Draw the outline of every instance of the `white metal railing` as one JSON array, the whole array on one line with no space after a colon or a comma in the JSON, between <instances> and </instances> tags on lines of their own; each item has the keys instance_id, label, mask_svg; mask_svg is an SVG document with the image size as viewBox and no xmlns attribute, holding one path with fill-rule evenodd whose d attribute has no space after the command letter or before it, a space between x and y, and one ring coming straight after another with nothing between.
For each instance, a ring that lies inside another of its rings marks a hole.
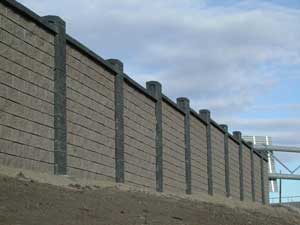
<instances>
[{"instance_id":1,"label":"white metal railing","mask_svg":"<svg viewBox=\"0 0 300 225\"><path fill-rule=\"evenodd\" d=\"M281 203L287 203L300 202L300 196L283 196L285 197L281 197ZM275 204L280 202L280 198L278 197L273 197L268 200L270 200L270 204Z\"/></svg>"}]
</instances>

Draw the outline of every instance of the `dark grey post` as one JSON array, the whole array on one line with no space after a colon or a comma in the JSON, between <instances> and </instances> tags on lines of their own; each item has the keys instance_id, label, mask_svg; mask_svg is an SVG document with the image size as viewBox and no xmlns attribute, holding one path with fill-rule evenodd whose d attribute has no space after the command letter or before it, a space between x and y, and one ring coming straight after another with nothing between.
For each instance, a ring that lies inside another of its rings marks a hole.
<instances>
[{"instance_id":1,"label":"dark grey post","mask_svg":"<svg viewBox=\"0 0 300 225\"><path fill-rule=\"evenodd\" d=\"M163 192L163 153L162 132L162 88L160 83L155 81L151 81L146 83L146 86L148 91L156 100L155 108L156 124L156 190L159 192Z\"/></svg>"},{"instance_id":2,"label":"dark grey post","mask_svg":"<svg viewBox=\"0 0 300 225\"><path fill-rule=\"evenodd\" d=\"M240 182L240 200L243 201L244 199L244 190L243 173L243 148L242 139L242 135L240 131L234 131L233 133L234 137L238 140L239 144L239 166Z\"/></svg>"},{"instance_id":3,"label":"dark grey post","mask_svg":"<svg viewBox=\"0 0 300 225\"><path fill-rule=\"evenodd\" d=\"M251 147L250 157L252 158L250 158L251 162L251 185L252 197L252 201L255 202L255 178L254 163L254 153L253 144L252 142L248 142L248 143Z\"/></svg>"},{"instance_id":4,"label":"dark grey post","mask_svg":"<svg viewBox=\"0 0 300 225\"><path fill-rule=\"evenodd\" d=\"M177 98L177 104L185 113L184 125L185 137L185 164L186 184L186 194L190 194L192 193L192 189L191 166L191 155L190 136L190 104L189 99L182 97L181 98Z\"/></svg>"},{"instance_id":5,"label":"dark grey post","mask_svg":"<svg viewBox=\"0 0 300 225\"><path fill-rule=\"evenodd\" d=\"M282 179L280 179L279 182L279 204L283 203L282 202ZM280 173L281 175L281 170Z\"/></svg>"},{"instance_id":6,"label":"dark grey post","mask_svg":"<svg viewBox=\"0 0 300 225\"><path fill-rule=\"evenodd\" d=\"M124 183L125 179L124 168L124 100L123 85L124 81L123 70L123 64L120 60L116 59L108 59L107 62L109 62L115 69L118 72L115 78L115 170L116 182L120 183Z\"/></svg>"},{"instance_id":7,"label":"dark grey post","mask_svg":"<svg viewBox=\"0 0 300 225\"><path fill-rule=\"evenodd\" d=\"M61 175L67 174L67 139L66 116L66 28L65 23L60 17L56 16L47 16L43 17L44 22L45 21L52 24L56 31L54 43L55 52L54 79L54 174Z\"/></svg>"},{"instance_id":8,"label":"dark grey post","mask_svg":"<svg viewBox=\"0 0 300 225\"><path fill-rule=\"evenodd\" d=\"M261 162L260 160L261 164L261 185L262 199L262 203L265 204L266 204L265 194L265 190L264 183L265 182L264 175L264 154L263 152L259 153L261 154Z\"/></svg>"},{"instance_id":9,"label":"dark grey post","mask_svg":"<svg viewBox=\"0 0 300 225\"><path fill-rule=\"evenodd\" d=\"M207 165L208 183L208 193L209 195L213 195L213 186L212 167L212 153L211 134L211 120L210 111L206 109L204 109L199 111L200 116L206 121L206 126L207 144Z\"/></svg>"},{"instance_id":10,"label":"dark grey post","mask_svg":"<svg viewBox=\"0 0 300 225\"><path fill-rule=\"evenodd\" d=\"M226 125L220 125L223 129L225 131L224 138L224 151L225 169L225 178L226 196L229 197L230 197L230 182L229 178L230 174L229 163L229 157L228 140L228 126Z\"/></svg>"}]
</instances>

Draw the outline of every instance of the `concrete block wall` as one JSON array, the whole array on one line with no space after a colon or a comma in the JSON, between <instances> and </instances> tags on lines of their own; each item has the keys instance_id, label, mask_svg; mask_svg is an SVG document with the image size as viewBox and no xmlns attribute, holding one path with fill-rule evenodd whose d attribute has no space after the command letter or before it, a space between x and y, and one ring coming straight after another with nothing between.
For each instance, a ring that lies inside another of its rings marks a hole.
<instances>
[{"instance_id":1,"label":"concrete block wall","mask_svg":"<svg viewBox=\"0 0 300 225\"><path fill-rule=\"evenodd\" d=\"M244 144L243 145L243 174L244 196L244 200L247 201L252 201L252 192L251 173L251 149Z\"/></svg>"},{"instance_id":2,"label":"concrete block wall","mask_svg":"<svg viewBox=\"0 0 300 225\"><path fill-rule=\"evenodd\" d=\"M229 166L230 174L229 178L230 182L230 194L232 198L236 199L240 199L240 183L239 164L239 145L231 138L230 137L228 142L229 154Z\"/></svg>"},{"instance_id":3,"label":"concrete block wall","mask_svg":"<svg viewBox=\"0 0 300 225\"><path fill-rule=\"evenodd\" d=\"M150 99L130 85L126 83L124 85L124 133L125 141L124 139L125 175L125 182L135 185L153 190L155 190L156 184L156 162L155 142L156 128L155 107L155 103Z\"/></svg>"},{"instance_id":4,"label":"concrete block wall","mask_svg":"<svg viewBox=\"0 0 300 225\"><path fill-rule=\"evenodd\" d=\"M67 110L67 151L68 173L77 176L93 178L101 178L114 180L115 174L115 145L114 138L115 134L114 101L114 76L105 70L96 62L81 52L69 43L66 50L66 66L67 79L66 77L67 91L66 96L67 102L66 106Z\"/></svg>"},{"instance_id":5,"label":"concrete block wall","mask_svg":"<svg viewBox=\"0 0 300 225\"><path fill-rule=\"evenodd\" d=\"M254 154L254 170L255 186L255 199L256 201L261 203L262 201L261 183L261 166L260 157L256 154Z\"/></svg>"},{"instance_id":6,"label":"concrete block wall","mask_svg":"<svg viewBox=\"0 0 300 225\"><path fill-rule=\"evenodd\" d=\"M177 110L169 104L163 100L162 107L162 117L163 125L162 123L163 137L163 171L164 191L185 193L186 186L185 181L185 156L184 133L184 115Z\"/></svg>"},{"instance_id":7,"label":"concrete block wall","mask_svg":"<svg viewBox=\"0 0 300 225\"><path fill-rule=\"evenodd\" d=\"M211 126L212 149L212 169L213 189L213 194L224 196L226 196L225 181L225 167L224 146L224 133L219 130L216 126Z\"/></svg>"},{"instance_id":8,"label":"concrete block wall","mask_svg":"<svg viewBox=\"0 0 300 225\"><path fill-rule=\"evenodd\" d=\"M226 133L217 123L210 119L206 119L188 107L183 109L179 101L178 105L162 94L155 95L135 82L123 72L123 65L117 60L105 60L66 34L64 22L56 17L40 17L15 1L11 0L2 0L0 6L0 163L4 165L34 170L54 174L64 174L85 178L115 181L159 191L161 181L162 191L178 193L188 193L190 188L191 193L203 192L210 193L208 179L213 181L211 194L226 196L226 179L225 168L229 167L229 178L230 196L240 200L239 142L230 134L228 140L228 165L225 160L225 144L224 140ZM251 165L250 146L243 144L244 200L251 200ZM255 195L257 201L262 202L261 156L254 153ZM268 182L264 182L265 199L268 199ZM263 177L267 181L267 171L265 167ZM211 148L212 162L208 164Z\"/></svg>"},{"instance_id":9,"label":"concrete block wall","mask_svg":"<svg viewBox=\"0 0 300 225\"><path fill-rule=\"evenodd\" d=\"M53 124L54 100L53 90L54 78L53 68L54 64L54 33L44 29L37 23L28 19L17 11L7 6L0 2L0 158L1 164L22 168L52 173L53 171L53 153L54 149L53 142L54 135Z\"/></svg>"},{"instance_id":10,"label":"concrete block wall","mask_svg":"<svg viewBox=\"0 0 300 225\"><path fill-rule=\"evenodd\" d=\"M201 121L197 118L195 116L191 115L191 122L190 120L191 128L191 136L190 134L191 140L191 163L192 185L192 192L194 193L199 192L203 192L207 193L208 191L208 185L207 162L207 144L206 129L206 125Z\"/></svg>"}]
</instances>

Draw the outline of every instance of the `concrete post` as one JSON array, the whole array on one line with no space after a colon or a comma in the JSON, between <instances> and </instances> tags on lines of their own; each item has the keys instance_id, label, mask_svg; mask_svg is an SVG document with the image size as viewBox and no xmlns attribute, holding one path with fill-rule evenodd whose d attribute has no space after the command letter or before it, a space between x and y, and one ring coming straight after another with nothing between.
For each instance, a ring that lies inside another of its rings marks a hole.
<instances>
[{"instance_id":1,"label":"concrete post","mask_svg":"<svg viewBox=\"0 0 300 225\"><path fill-rule=\"evenodd\" d=\"M208 182L208 193L209 195L213 195L213 187L212 166L212 153L211 134L211 120L210 111L206 109L202 109L204 110L200 110L199 113L202 118L206 123L206 127L207 145L207 164Z\"/></svg>"},{"instance_id":2,"label":"concrete post","mask_svg":"<svg viewBox=\"0 0 300 225\"><path fill-rule=\"evenodd\" d=\"M252 197L252 201L255 202L255 178L254 163L254 153L253 144L252 142L248 142L248 143L251 147L251 150L250 155L251 153L250 157L251 155L250 161L251 159L251 185Z\"/></svg>"},{"instance_id":3,"label":"concrete post","mask_svg":"<svg viewBox=\"0 0 300 225\"><path fill-rule=\"evenodd\" d=\"M156 126L156 190L159 192L163 192L163 157L162 128L162 88L160 83L155 81L150 81L146 83L147 90L156 100L155 106Z\"/></svg>"},{"instance_id":4,"label":"concrete post","mask_svg":"<svg viewBox=\"0 0 300 225\"><path fill-rule=\"evenodd\" d=\"M123 64L120 60L116 59L107 59L109 60L105 60L112 65L118 73L117 74L115 78L115 178L117 183L124 183L125 181L124 162L124 87Z\"/></svg>"},{"instance_id":5,"label":"concrete post","mask_svg":"<svg viewBox=\"0 0 300 225\"><path fill-rule=\"evenodd\" d=\"M236 139L239 143L239 166L240 182L240 200L243 201L244 199L244 190L243 173L243 148L242 139L242 135L240 131L234 131L233 134Z\"/></svg>"},{"instance_id":6,"label":"concrete post","mask_svg":"<svg viewBox=\"0 0 300 225\"><path fill-rule=\"evenodd\" d=\"M42 18L45 22L50 23L55 28L56 32L54 43L55 52L54 69L54 174L59 175L67 175L67 143L66 110L66 26L64 21L60 17L56 16L46 16Z\"/></svg>"},{"instance_id":7,"label":"concrete post","mask_svg":"<svg viewBox=\"0 0 300 225\"><path fill-rule=\"evenodd\" d=\"M265 204L266 204L265 191L265 187L264 182L266 182L264 178L264 154L263 152L259 153L261 154L260 165L261 163L261 187L262 199L262 203Z\"/></svg>"},{"instance_id":8,"label":"concrete post","mask_svg":"<svg viewBox=\"0 0 300 225\"><path fill-rule=\"evenodd\" d=\"M226 193L226 197L230 197L230 181L229 176L230 178L229 160L229 156L228 141L228 126L226 125L220 125L223 129L225 131L224 138L224 151L225 169L225 183Z\"/></svg>"},{"instance_id":9,"label":"concrete post","mask_svg":"<svg viewBox=\"0 0 300 225\"><path fill-rule=\"evenodd\" d=\"M177 104L181 110L182 109L185 113L184 125L185 137L185 164L186 184L186 194L191 194L192 192L192 180L191 175L192 177L191 166L191 155L190 136L190 106L189 99L181 97L182 98L177 98Z\"/></svg>"}]
</instances>

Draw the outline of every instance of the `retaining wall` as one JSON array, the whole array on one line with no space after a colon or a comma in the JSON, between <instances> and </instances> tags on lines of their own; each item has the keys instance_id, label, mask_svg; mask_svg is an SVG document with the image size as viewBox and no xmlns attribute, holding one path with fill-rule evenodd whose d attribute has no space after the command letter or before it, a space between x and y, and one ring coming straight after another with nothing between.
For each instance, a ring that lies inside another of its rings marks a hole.
<instances>
[{"instance_id":1,"label":"retaining wall","mask_svg":"<svg viewBox=\"0 0 300 225\"><path fill-rule=\"evenodd\" d=\"M155 190L156 185L155 172L155 137L156 133L155 104L153 101L142 94L133 87L125 83L124 88L124 133L125 141L124 139L125 165L125 182L131 183L140 186L149 188Z\"/></svg>"},{"instance_id":2,"label":"retaining wall","mask_svg":"<svg viewBox=\"0 0 300 225\"><path fill-rule=\"evenodd\" d=\"M0 91L0 159L2 164L47 172L52 173L54 161L53 155L54 149L54 129L53 125L54 105L54 74L53 70L54 64L54 32L45 29L39 26L32 20L0 2Z\"/></svg>"},{"instance_id":3,"label":"retaining wall","mask_svg":"<svg viewBox=\"0 0 300 225\"><path fill-rule=\"evenodd\" d=\"M185 156L184 133L184 115L166 102L167 101L163 101L162 106L162 118L163 124L162 128L163 132L163 170L164 190L174 192L178 192L185 193L186 188L185 177Z\"/></svg>"},{"instance_id":4,"label":"retaining wall","mask_svg":"<svg viewBox=\"0 0 300 225\"><path fill-rule=\"evenodd\" d=\"M64 21L57 17L40 17L14 0L2 0L0 6L0 164L60 175L65 174L86 178L116 181L152 190L191 194L202 192L249 201L268 202L267 161L265 156L252 151L252 145L228 133L228 131L211 119L190 109L188 99L179 98L177 104L161 93L160 83L148 83L146 88L138 84L123 72L123 64L117 60L105 60L66 34Z\"/></svg>"},{"instance_id":5,"label":"retaining wall","mask_svg":"<svg viewBox=\"0 0 300 225\"><path fill-rule=\"evenodd\" d=\"M212 167L213 167L212 171L213 189L213 193L218 195L225 196L226 195L225 182L225 167L224 146L224 133L214 126L211 127L212 148Z\"/></svg>"},{"instance_id":6,"label":"retaining wall","mask_svg":"<svg viewBox=\"0 0 300 225\"><path fill-rule=\"evenodd\" d=\"M94 178L106 178L114 181L115 173L115 155L114 151L115 147L114 139L115 135L114 102L114 76L105 70L96 62L92 60L82 53L72 45L68 44L66 51L66 82L67 90L66 94L67 124L67 165L69 174L78 176Z\"/></svg>"},{"instance_id":7,"label":"retaining wall","mask_svg":"<svg viewBox=\"0 0 300 225\"><path fill-rule=\"evenodd\" d=\"M255 154L254 157L254 170L255 194L255 200L258 202L262 202L262 190L261 173L261 164L259 156Z\"/></svg>"},{"instance_id":8,"label":"retaining wall","mask_svg":"<svg viewBox=\"0 0 300 225\"><path fill-rule=\"evenodd\" d=\"M196 117L192 115L191 118L191 162L192 184L192 188L193 192L208 192L208 184L207 163L207 144L206 129L206 125L200 120Z\"/></svg>"},{"instance_id":9,"label":"retaining wall","mask_svg":"<svg viewBox=\"0 0 300 225\"><path fill-rule=\"evenodd\" d=\"M229 165L230 177L229 175L230 183L230 195L234 198L239 199L240 197L240 184L239 175L240 177L239 168L239 146L234 140L230 139L229 140Z\"/></svg>"}]
</instances>

